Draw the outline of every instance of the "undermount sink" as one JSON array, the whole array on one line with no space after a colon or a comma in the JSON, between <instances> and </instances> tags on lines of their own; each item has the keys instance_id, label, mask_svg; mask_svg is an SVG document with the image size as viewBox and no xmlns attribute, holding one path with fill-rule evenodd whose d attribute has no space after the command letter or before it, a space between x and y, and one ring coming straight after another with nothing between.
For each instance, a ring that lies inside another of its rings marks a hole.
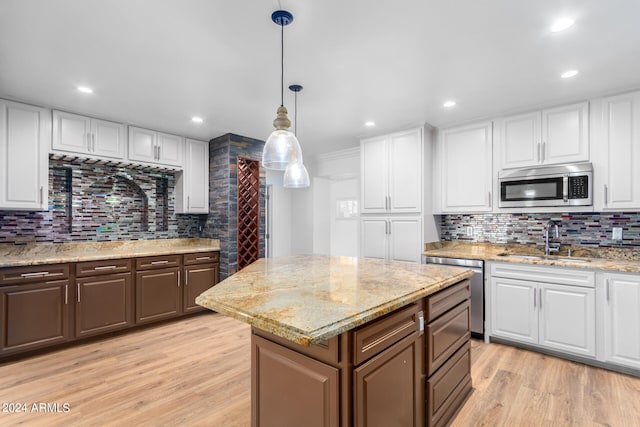
<instances>
[{"instance_id":1,"label":"undermount sink","mask_svg":"<svg viewBox=\"0 0 640 427\"><path fill-rule=\"evenodd\" d=\"M587 263L591 260L579 259L571 257L546 256L533 255L515 254L505 253L501 253L497 256L503 257L516 258L520 259L539 260L546 260L566 262L579 263Z\"/></svg>"}]
</instances>

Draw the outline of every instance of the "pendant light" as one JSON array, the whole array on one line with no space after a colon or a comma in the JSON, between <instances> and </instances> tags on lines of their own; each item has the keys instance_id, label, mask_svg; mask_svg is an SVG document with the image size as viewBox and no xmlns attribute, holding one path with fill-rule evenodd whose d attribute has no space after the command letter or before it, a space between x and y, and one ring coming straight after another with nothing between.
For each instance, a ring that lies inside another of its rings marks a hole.
<instances>
[{"instance_id":1,"label":"pendant light","mask_svg":"<svg viewBox=\"0 0 640 427\"><path fill-rule=\"evenodd\" d=\"M298 162L296 158L292 158L285 170L283 181L283 186L286 188L302 188L309 187L310 183L308 172L302 161ZM294 134L297 139L297 94L304 88L300 85L292 85L288 88L295 93L294 112Z\"/></svg>"},{"instance_id":2,"label":"pendant light","mask_svg":"<svg viewBox=\"0 0 640 427\"><path fill-rule=\"evenodd\" d=\"M291 124L287 116L287 109L284 107L283 102L284 39L284 26L289 25L293 20L293 16L290 12L283 10L278 10L272 13L271 18L274 23L281 26L281 104L277 111L277 116L273 123L275 129L268 138L265 144L262 155L262 166L268 169L281 170L285 170L292 161L302 163L302 152L298 141L295 135L288 130Z\"/></svg>"}]
</instances>

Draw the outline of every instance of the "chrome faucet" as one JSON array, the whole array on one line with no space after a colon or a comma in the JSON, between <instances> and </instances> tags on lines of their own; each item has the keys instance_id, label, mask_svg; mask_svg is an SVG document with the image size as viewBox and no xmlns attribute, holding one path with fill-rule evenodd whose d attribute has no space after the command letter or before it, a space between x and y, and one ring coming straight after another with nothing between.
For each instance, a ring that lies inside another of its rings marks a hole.
<instances>
[{"instance_id":1,"label":"chrome faucet","mask_svg":"<svg viewBox=\"0 0 640 427\"><path fill-rule=\"evenodd\" d=\"M551 252L559 252L559 247L553 247L553 248L549 246L549 231L551 227L555 227L555 238L559 238L559 231L558 224L550 219L544 227L545 245L545 256L549 256Z\"/></svg>"}]
</instances>

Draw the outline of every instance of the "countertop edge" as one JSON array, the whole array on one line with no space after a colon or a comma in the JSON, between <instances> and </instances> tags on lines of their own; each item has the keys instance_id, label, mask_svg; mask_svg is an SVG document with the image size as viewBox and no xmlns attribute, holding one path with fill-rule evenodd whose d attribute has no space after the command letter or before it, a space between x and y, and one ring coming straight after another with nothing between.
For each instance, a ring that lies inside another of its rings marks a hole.
<instances>
[{"instance_id":1,"label":"countertop edge","mask_svg":"<svg viewBox=\"0 0 640 427\"><path fill-rule=\"evenodd\" d=\"M386 303L349 317L322 328L306 333L290 326L279 323L272 319L253 316L216 302L204 304L200 296L196 297L196 304L244 322L252 326L303 346L310 346L321 342L348 331L383 316L431 294L435 293L452 285L472 276L473 272L469 269L461 273L416 291L391 300Z\"/></svg>"}]
</instances>

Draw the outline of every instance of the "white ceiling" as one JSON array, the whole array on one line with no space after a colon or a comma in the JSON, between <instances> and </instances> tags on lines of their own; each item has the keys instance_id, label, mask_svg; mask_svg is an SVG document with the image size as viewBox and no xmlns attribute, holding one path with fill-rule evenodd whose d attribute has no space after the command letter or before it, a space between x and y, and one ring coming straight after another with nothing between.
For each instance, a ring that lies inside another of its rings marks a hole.
<instances>
[{"instance_id":1,"label":"white ceiling","mask_svg":"<svg viewBox=\"0 0 640 427\"><path fill-rule=\"evenodd\" d=\"M569 102L640 87L640 1L636 0L315 0L0 0L0 96L207 140L228 132L265 140L280 101L280 28L270 20L271 12L282 7L294 13L294 22L285 28L285 101L293 121L293 94L286 87L297 82L305 87L298 97L298 135L306 156L357 145L359 138L428 123L437 127ZM577 24L562 33L548 32L555 18L571 15ZM563 80L558 75L573 68L581 70L576 78ZM91 86L95 92L89 96L74 90L77 85ZM450 110L441 106L447 99L455 99L459 105ZM189 120L197 114L206 121L198 126ZM375 128L364 128L366 119L376 121Z\"/></svg>"}]
</instances>

